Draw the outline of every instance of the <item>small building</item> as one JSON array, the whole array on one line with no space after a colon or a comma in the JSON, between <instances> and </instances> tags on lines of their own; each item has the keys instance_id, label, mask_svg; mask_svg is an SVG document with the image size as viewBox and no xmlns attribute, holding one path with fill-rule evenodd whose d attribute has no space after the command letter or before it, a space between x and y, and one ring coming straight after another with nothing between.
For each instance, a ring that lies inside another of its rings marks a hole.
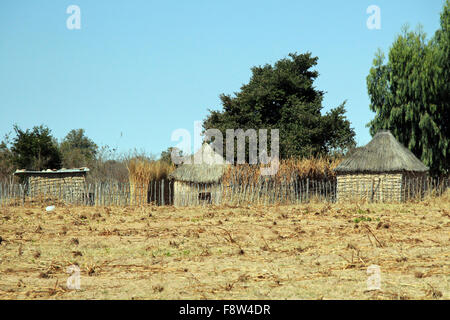
<instances>
[{"instance_id":1,"label":"small building","mask_svg":"<svg viewBox=\"0 0 450 320\"><path fill-rule=\"evenodd\" d=\"M26 194L31 197L44 196L74 203L83 200L86 195L86 177L89 170L88 168L81 168L77 169L71 169L51 170L51 169L40 171L17 170L13 175L20 178L21 182L25 183L27 190Z\"/></svg>"},{"instance_id":2,"label":"small building","mask_svg":"<svg viewBox=\"0 0 450 320\"><path fill-rule=\"evenodd\" d=\"M413 153L396 140L390 131L379 131L366 146L356 149L355 152L337 166L335 170L337 178L337 201L348 199L365 199L371 201L375 201L384 202L389 201L400 202L406 199L424 194L425 182L429 168L422 163Z\"/></svg>"},{"instance_id":3,"label":"small building","mask_svg":"<svg viewBox=\"0 0 450 320\"><path fill-rule=\"evenodd\" d=\"M188 159L169 175L169 179L173 180L173 204L176 206L184 206L210 204L220 204L222 197L222 191L221 180L229 164L225 162L222 156L216 153L211 146L205 143L197 153L187 158Z\"/></svg>"}]
</instances>

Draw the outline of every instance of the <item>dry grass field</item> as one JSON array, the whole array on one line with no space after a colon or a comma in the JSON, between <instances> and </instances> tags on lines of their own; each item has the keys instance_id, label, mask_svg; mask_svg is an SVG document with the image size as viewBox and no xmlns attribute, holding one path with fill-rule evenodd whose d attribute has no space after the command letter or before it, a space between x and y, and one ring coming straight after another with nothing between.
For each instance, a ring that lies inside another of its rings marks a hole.
<instances>
[{"instance_id":1,"label":"dry grass field","mask_svg":"<svg viewBox=\"0 0 450 320\"><path fill-rule=\"evenodd\" d=\"M450 196L440 198L405 204L308 204L295 206L178 208L166 207L58 207L52 212L46 212L44 207L0 207L0 299L450 299ZM380 291L367 291L367 267L373 264L380 265L382 286ZM77 264L81 270L81 290L67 290L68 266Z\"/></svg>"}]
</instances>

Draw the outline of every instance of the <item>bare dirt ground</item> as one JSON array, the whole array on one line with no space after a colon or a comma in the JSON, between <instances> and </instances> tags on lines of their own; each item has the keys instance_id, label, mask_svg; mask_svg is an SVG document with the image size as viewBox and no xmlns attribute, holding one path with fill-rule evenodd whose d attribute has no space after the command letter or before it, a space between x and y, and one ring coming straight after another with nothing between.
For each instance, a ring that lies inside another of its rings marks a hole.
<instances>
[{"instance_id":1,"label":"bare dirt ground","mask_svg":"<svg viewBox=\"0 0 450 320\"><path fill-rule=\"evenodd\" d=\"M0 207L0 299L450 299L450 196L438 199L404 204L309 204L294 206L236 208L232 207L183 208L165 207L58 207L48 214L43 207ZM367 291L367 267L373 263L381 267L381 291ZM67 290L67 267L77 264L81 270L81 290Z\"/></svg>"}]
</instances>

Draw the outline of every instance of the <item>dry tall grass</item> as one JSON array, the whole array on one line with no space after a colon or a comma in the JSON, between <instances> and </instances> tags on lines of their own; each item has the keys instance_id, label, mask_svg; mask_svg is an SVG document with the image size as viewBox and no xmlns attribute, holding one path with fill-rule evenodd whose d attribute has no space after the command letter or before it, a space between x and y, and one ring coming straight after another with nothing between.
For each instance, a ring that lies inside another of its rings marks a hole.
<instances>
[{"instance_id":1,"label":"dry tall grass","mask_svg":"<svg viewBox=\"0 0 450 320\"><path fill-rule=\"evenodd\" d=\"M166 179L169 174L175 169L175 165L162 161L150 161L145 159L135 158L130 160L129 159L127 166L129 174L130 190L132 202L134 198L134 200L139 201L142 199L147 197L148 188L151 181Z\"/></svg>"},{"instance_id":2,"label":"dry tall grass","mask_svg":"<svg viewBox=\"0 0 450 320\"><path fill-rule=\"evenodd\" d=\"M152 161L141 159L136 158L130 160L127 165L129 173L129 177L130 183L137 184L147 184L151 181L164 179L175 169L174 165L161 161Z\"/></svg>"},{"instance_id":3,"label":"dry tall grass","mask_svg":"<svg viewBox=\"0 0 450 320\"><path fill-rule=\"evenodd\" d=\"M318 157L316 158L294 158L282 160L281 159L279 168L275 176L271 177L274 181L279 182L283 181L290 182L296 179L304 179L308 178L317 180L334 178L335 176L334 170L342 160L341 158L336 158ZM235 182L240 183L253 184L258 182L261 178L260 171L264 165L259 164L257 165L241 164L243 165L230 166L223 179L225 183Z\"/></svg>"}]
</instances>

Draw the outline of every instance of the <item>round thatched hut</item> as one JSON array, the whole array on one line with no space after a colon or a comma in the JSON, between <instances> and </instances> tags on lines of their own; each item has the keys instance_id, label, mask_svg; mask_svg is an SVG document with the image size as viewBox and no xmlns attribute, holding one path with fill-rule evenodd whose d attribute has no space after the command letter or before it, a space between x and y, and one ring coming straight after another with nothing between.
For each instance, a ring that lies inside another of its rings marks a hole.
<instances>
[{"instance_id":1,"label":"round thatched hut","mask_svg":"<svg viewBox=\"0 0 450 320\"><path fill-rule=\"evenodd\" d=\"M379 131L365 147L358 148L354 153L338 165L335 170L337 178L337 201L351 198L364 199L371 201L403 201L408 198L421 194L425 185L425 180L429 168L422 163L411 151L406 148L399 142L395 138L389 131Z\"/></svg>"},{"instance_id":2,"label":"round thatched hut","mask_svg":"<svg viewBox=\"0 0 450 320\"><path fill-rule=\"evenodd\" d=\"M216 153L211 146L205 143L197 153L190 157L181 165L168 176L174 181L173 196L173 202L175 206L201 205L205 203L219 204L221 200L222 196L221 180L229 164L224 160L222 156Z\"/></svg>"}]
</instances>

